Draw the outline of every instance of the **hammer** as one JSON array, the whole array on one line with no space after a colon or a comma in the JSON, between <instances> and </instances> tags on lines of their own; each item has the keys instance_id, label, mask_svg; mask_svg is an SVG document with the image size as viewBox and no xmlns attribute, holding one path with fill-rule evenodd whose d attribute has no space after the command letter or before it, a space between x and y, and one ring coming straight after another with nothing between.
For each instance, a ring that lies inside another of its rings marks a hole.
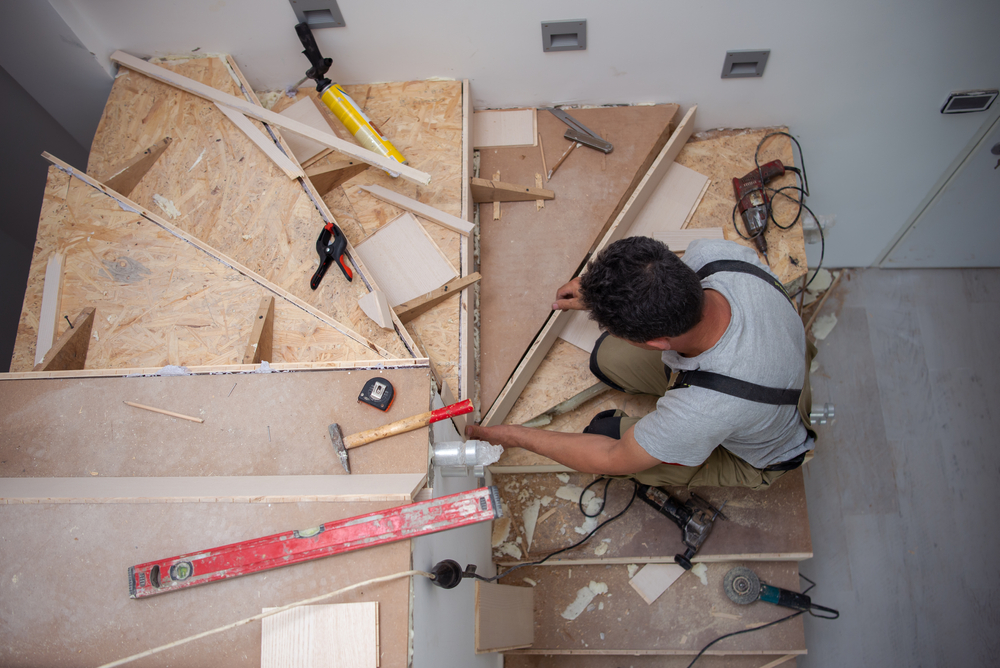
<instances>
[{"instance_id":1,"label":"hammer","mask_svg":"<svg viewBox=\"0 0 1000 668\"><path fill-rule=\"evenodd\" d=\"M350 473L347 450L358 447L380 439L414 430L438 421L472 412L474 407L470 398L460 402L438 409L423 413L378 427L351 435L345 438L338 423L329 424L329 433L335 449L346 472Z\"/></svg>"}]
</instances>

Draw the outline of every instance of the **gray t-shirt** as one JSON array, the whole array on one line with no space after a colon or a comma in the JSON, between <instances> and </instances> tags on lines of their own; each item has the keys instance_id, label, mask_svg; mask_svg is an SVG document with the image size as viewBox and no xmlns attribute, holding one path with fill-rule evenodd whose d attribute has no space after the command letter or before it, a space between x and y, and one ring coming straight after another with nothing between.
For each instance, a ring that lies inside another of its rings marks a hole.
<instances>
[{"instance_id":1,"label":"gray t-shirt","mask_svg":"<svg viewBox=\"0 0 1000 668\"><path fill-rule=\"evenodd\" d=\"M668 391L658 402L656 410L636 423L634 434L637 441L649 454L664 462L695 466L702 464L716 447L721 445L756 468L762 468L791 459L813 447L813 442L800 420L795 406L777 406L755 402L699 387L686 387ZM711 349L695 357L683 357L674 351L664 351L662 361L673 370L701 370L718 373L772 388L802 389L805 371L805 336L801 320L785 296L761 278L743 273L718 272L701 281L703 288L716 290L728 301L732 314L730 324L721 338ZM731 259L746 261L769 271L752 250L730 241L700 240L690 244L682 260L696 271L714 260Z\"/></svg>"}]
</instances>

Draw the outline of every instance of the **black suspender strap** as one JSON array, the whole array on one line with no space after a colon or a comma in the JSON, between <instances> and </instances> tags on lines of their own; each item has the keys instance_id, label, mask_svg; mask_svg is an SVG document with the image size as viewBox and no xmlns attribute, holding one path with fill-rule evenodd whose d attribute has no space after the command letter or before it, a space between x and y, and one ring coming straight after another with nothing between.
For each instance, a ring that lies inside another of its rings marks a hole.
<instances>
[{"instance_id":1,"label":"black suspender strap","mask_svg":"<svg viewBox=\"0 0 1000 668\"><path fill-rule=\"evenodd\" d=\"M772 405L797 405L801 394L801 390L780 389L767 387L712 372L693 370L679 373L672 389L694 386L700 387L747 400ZM743 273L758 277L776 288L791 304L791 300L781 284L777 279L764 270L750 263L738 260L716 260L705 265L696 272L701 280L715 273L725 271Z\"/></svg>"}]
</instances>

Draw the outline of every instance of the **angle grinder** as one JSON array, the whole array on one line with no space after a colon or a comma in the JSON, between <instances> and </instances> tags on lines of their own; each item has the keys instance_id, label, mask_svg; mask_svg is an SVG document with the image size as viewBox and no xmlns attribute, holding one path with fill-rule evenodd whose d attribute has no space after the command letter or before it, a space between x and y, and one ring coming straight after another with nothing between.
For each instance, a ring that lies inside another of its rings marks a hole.
<instances>
[{"instance_id":1,"label":"angle grinder","mask_svg":"<svg viewBox=\"0 0 1000 668\"><path fill-rule=\"evenodd\" d=\"M763 583L753 571L745 567L739 566L731 569L724 577L723 583L725 592L729 599L738 605L747 605L759 600L800 611L820 610L832 614L832 618L839 618L839 611L813 604L810 597L804 594L790 591Z\"/></svg>"}]
</instances>

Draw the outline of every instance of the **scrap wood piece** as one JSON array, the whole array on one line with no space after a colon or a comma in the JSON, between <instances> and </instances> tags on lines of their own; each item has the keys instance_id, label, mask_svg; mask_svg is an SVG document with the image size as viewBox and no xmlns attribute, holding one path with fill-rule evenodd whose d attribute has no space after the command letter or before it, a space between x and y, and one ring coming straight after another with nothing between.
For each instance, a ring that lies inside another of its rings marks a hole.
<instances>
[{"instance_id":1,"label":"scrap wood piece","mask_svg":"<svg viewBox=\"0 0 1000 668\"><path fill-rule=\"evenodd\" d=\"M266 295L262 300L254 321L254 325L250 335L248 344L242 360L242 364L258 364L262 361L273 362L273 332L275 304L273 295Z\"/></svg>"},{"instance_id":2,"label":"scrap wood piece","mask_svg":"<svg viewBox=\"0 0 1000 668\"><path fill-rule=\"evenodd\" d=\"M537 111L534 107L526 109L508 109L475 111L472 144L475 149L498 147L527 146L535 146L537 134Z\"/></svg>"},{"instance_id":3,"label":"scrap wood piece","mask_svg":"<svg viewBox=\"0 0 1000 668\"><path fill-rule=\"evenodd\" d=\"M384 358L389 359L395 357L387 351L289 292L285 289L276 285L191 235L178 228L131 200L111 190L106 186L59 159L46 152L43 156L61 170L83 182L114 200L126 211L131 211L151 222L174 237L178 238L227 268L244 276L252 282L281 297L292 305L316 318L358 344Z\"/></svg>"},{"instance_id":4,"label":"scrap wood piece","mask_svg":"<svg viewBox=\"0 0 1000 668\"><path fill-rule=\"evenodd\" d=\"M593 257L606 247L624 235L642 208L693 132L697 105L693 105L672 134L604 234L591 250L587 258ZM569 311L554 311L547 319L544 325L482 420L483 427L501 424L527 383L562 330L569 317Z\"/></svg>"},{"instance_id":5,"label":"scrap wood piece","mask_svg":"<svg viewBox=\"0 0 1000 668\"><path fill-rule=\"evenodd\" d=\"M502 214L501 209L501 205L499 200L493 200L493 220L500 220ZM499 181L501 177L499 170L493 174L493 181ZM473 193L473 198L475 201L475 197Z\"/></svg>"},{"instance_id":6,"label":"scrap wood piece","mask_svg":"<svg viewBox=\"0 0 1000 668\"><path fill-rule=\"evenodd\" d=\"M475 590L475 654L504 651L517 648L530 647L534 641L534 588L494 583L483 583L477 579Z\"/></svg>"},{"instance_id":7,"label":"scrap wood piece","mask_svg":"<svg viewBox=\"0 0 1000 668\"><path fill-rule=\"evenodd\" d=\"M648 605L652 605L685 571L681 566L675 563L666 564L650 563L645 566L628 582Z\"/></svg>"},{"instance_id":8,"label":"scrap wood piece","mask_svg":"<svg viewBox=\"0 0 1000 668\"><path fill-rule=\"evenodd\" d=\"M128 196L149 170L157 161L172 141L172 137L165 137L164 139L146 149L106 180L108 187L124 195Z\"/></svg>"},{"instance_id":9,"label":"scrap wood piece","mask_svg":"<svg viewBox=\"0 0 1000 668\"><path fill-rule=\"evenodd\" d=\"M535 173L535 185L536 189L541 189L543 185L543 179L541 173ZM544 209L544 199L537 199L536 202L536 210Z\"/></svg>"},{"instance_id":10,"label":"scrap wood piece","mask_svg":"<svg viewBox=\"0 0 1000 668\"><path fill-rule=\"evenodd\" d=\"M472 177L471 186L473 198L475 203L490 202L507 202L555 199L555 192L539 187L532 187Z\"/></svg>"},{"instance_id":11,"label":"scrap wood piece","mask_svg":"<svg viewBox=\"0 0 1000 668\"><path fill-rule=\"evenodd\" d=\"M303 123L320 131L336 134L334 130L321 109L313 98L306 96L278 113L283 116ZM285 140L298 162L304 166L308 163L319 159L330 153L332 149L312 140L294 133L289 133Z\"/></svg>"},{"instance_id":12,"label":"scrap wood piece","mask_svg":"<svg viewBox=\"0 0 1000 668\"><path fill-rule=\"evenodd\" d=\"M167 69L144 61L121 51L116 51L111 56L111 60L135 71L198 96L233 108L254 119L298 134L333 149L391 173L395 173L410 181L422 185L430 184L430 175L341 139L333 134L315 129L304 123L285 117L245 100L221 92L211 87Z\"/></svg>"},{"instance_id":13,"label":"scrap wood piece","mask_svg":"<svg viewBox=\"0 0 1000 668\"><path fill-rule=\"evenodd\" d=\"M431 221L467 237L474 227L472 224L462 219L381 186L375 184L359 185L360 189L381 200Z\"/></svg>"},{"instance_id":14,"label":"scrap wood piece","mask_svg":"<svg viewBox=\"0 0 1000 668\"><path fill-rule=\"evenodd\" d=\"M348 158L342 158L332 163L326 162L321 165L314 162L311 166L305 168L305 173L316 189L320 196L324 196L353 177L367 170L369 166L365 163Z\"/></svg>"},{"instance_id":15,"label":"scrap wood piece","mask_svg":"<svg viewBox=\"0 0 1000 668\"><path fill-rule=\"evenodd\" d=\"M453 294L458 293L479 281L482 276L478 271L467 276L454 279L437 289L418 298L399 305L395 309L397 316L401 322L405 323L429 310Z\"/></svg>"},{"instance_id":16,"label":"scrap wood piece","mask_svg":"<svg viewBox=\"0 0 1000 668\"><path fill-rule=\"evenodd\" d=\"M149 411L198 423L204 423L203 419L182 414L146 405L128 401L123 401L124 404L137 408Z\"/></svg>"},{"instance_id":17,"label":"scrap wood piece","mask_svg":"<svg viewBox=\"0 0 1000 668\"><path fill-rule=\"evenodd\" d=\"M392 311L385 294L380 290L374 290L361 298L358 302L359 305L366 315L384 329L393 329ZM405 322L401 317L400 322Z\"/></svg>"},{"instance_id":18,"label":"scrap wood piece","mask_svg":"<svg viewBox=\"0 0 1000 668\"><path fill-rule=\"evenodd\" d=\"M215 101L215 106L260 149L267 155L269 159L291 179L304 177L305 173L302 168L287 156L275 143L250 121L244 113Z\"/></svg>"},{"instance_id":19,"label":"scrap wood piece","mask_svg":"<svg viewBox=\"0 0 1000 668\"><path fill-rule=\"evenodd\" d=\"M418 221L408 212L404 212L357 245L356 250L388 298L390 306L394 307L432 291L456 277L457 273Z\"/></svg>"},{"instance_id":20,"label":"scrap wood piece","mask_svg":"<svg viewBox=\"0 0 1000 668\"><path fill-rule=\"evenodd\" d=\"M379 664L379 642L378 601L363 601L350 603L311 605L296 607L262 619L261 638L261 668L376 668ZM264 608L263 612L269 612L277 608Z\"/></svg>"},{"instance_id":21,"label":"scrap wood piece","mask_svg":"<svg viewBox=\"0 0 1000 668\"><path fill-rule=\"evenodd\" d=\"M58 324L64 273L63 267L66 255L59 253L53 253L49 257L47 262L35 349L35 366L41 364L45 355L51 348L55 341Z\"/></svg>"},{"instance_id":22,"label":"scrap wood piece","mask_svg":"<svg viewBox=\"0 0 1000 668\"><path fill-rule=\"evenodd\" d=\"M550 180L556 171L576 148L582 144L576 142L572 142L548 173L547 176L547 180Z\"/></svg>"},{"instance_id":23,"label":"scrap wood piece","mask_svg":"<svg viewBox=\"0 0 1000 668\"><path fill-rule=\"evenodd\" d=\"M84 369L95 315L95 307L86 307L77 317L70 327L49 350L45 352L42 360L34 367L32 371L52 371L75 370Z\"/></svg>"},{"instance_id":24,"label":"scrap wood piece","mask_svg":"<svg viewBox=\"0 0 1000 668\"><path fill-rule=\"evenodd\" d=\"M652 237L656 231L674 231L683 229L698 207L711 181L708 177L674 161L669 167L644 204L628 228L626 236L643 236Z\"/></svg>"},{"instance_id":25,"label":"scrap wood piece","mask_svg":"<svg viewBox=\"0 0 1000 668\"><path fill-rule=\"evenodd\" d=\"M0 505L47 503L71 504L162 503L270 503L371 502L381 501L410 502L426 480L426 473L401 473L395 474L232 476L160 476L140 477L122 476L38 477L0 478Z\"/></svg>"}]
</instances>

